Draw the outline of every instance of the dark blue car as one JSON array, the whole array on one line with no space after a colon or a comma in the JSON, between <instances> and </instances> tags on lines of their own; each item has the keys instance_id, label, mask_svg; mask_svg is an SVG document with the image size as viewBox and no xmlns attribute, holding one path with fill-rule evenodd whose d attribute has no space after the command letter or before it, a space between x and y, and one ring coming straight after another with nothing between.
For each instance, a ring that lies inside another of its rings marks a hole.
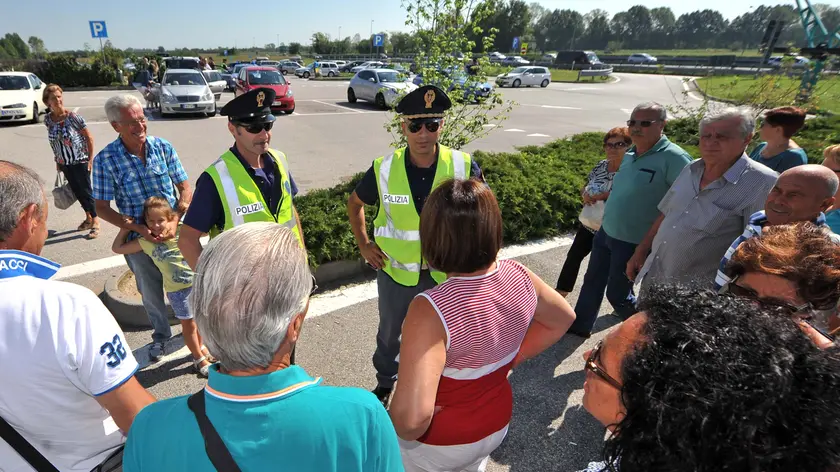
<instances>
[{"instance_id":1,"label":"dark blue car","mask_svg":"<svg viewBox=\"0 0 840 472\"><path fill-rule=\"evenodd\" d=\"M452 79L451 85L448 87L447 92L451 92L457 85L463 90L463 100L471 100L476 102L488 97L492 91L494 86L488 82L479 82L473 81L468 83L470 76L465 72L458 69L441 70L440 72L444 75ZM413 83L418 86L424 85L424 80L421 72L413 78Z\"/></svg>"}]
</instances>

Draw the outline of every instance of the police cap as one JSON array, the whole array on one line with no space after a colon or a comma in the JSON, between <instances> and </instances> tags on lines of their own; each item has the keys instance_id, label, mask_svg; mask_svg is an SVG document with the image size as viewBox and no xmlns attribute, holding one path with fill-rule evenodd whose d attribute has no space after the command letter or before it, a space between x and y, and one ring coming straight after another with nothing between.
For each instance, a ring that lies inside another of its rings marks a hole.
<instances>
[{"instance_id":1,"label":"police cap","mask_svg":"<svg viewBox=\"0 0 840 472\"><path fill-rule=\"evenodd\" d=\"M425 85L407 94L401 99L396 108L396 112L404 116L403 118L409 120L431 118L443 118L445 111L451 108L452 104L450 99L444 91L438 87L433 85Z\"/></svg>"},{"instance_id":2,"label":"police cap","mask_svg":"<svg viewBox=\"0 0 840 472\"><path fill-rule=\"evenodd\" d=\"M276 94L272 89L266 88L257 88L235 98L229 102L221 109L220 114L223 116L228 116L229 121L244 123L258 123L273 122L275 118L271 111L270 107L274 102Z\"/></svg>"}]
</instances>

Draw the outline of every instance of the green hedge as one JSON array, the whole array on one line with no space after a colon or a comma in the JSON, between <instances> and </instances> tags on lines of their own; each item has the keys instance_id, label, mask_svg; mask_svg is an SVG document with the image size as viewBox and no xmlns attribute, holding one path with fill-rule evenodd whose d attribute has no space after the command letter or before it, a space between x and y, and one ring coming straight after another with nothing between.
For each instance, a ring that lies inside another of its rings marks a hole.
<instances>
[{"instance_id":1,"label":"green hedge","mask_svg":"<svg viewBox=\"0 0 840 472\"><path fill-rule=\"evenodd\" d=\"M487 181L498 199L504 223L504 243L508 245L556 235L573 228L581 206L579 191L592 168L603 156L603 133L583 133L540 146L526 146L511 152L498 153L478 151L472 154L484 171ZM295 204L300 215L311 263L316 266L327 262L359 258L358 251L346 214L346 201L363 174L359 173L347 181L332 188L316 190L296 199ZM812 162L821 162L823 148L829 144L840 142L840 117L811 119L795 139L807 151ZM670 121L665 129L669 139L680 145L695 157L699 157L698 145L699 139L697 120L684 118ZM372 222L378 210L374 207L366 207L368 234L372 234Z\"/></svg>"},{"instance_id":2,"label":"green hedge","mask_svg":"<svg viewBox=\"0 0 840 472\"><path fill-rule=\"evenodd\" d=\"M83 87L108 86L118 81L117 71L113 66L97 60L90 64L81 64L73 56L57 55L52 55L39 64L35 72L41 80L47 83L56 83L64 88L71 87Z\"/></svg>"}]
</instances>

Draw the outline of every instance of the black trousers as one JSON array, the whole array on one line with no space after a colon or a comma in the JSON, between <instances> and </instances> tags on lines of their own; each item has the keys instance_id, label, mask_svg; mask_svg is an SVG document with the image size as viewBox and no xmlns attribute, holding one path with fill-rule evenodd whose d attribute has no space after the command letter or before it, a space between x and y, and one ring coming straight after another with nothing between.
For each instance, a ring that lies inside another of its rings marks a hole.
<instances>
[{"instance_id":1,"label":"black trousers","mask_svg":"<svg viewBox=\"0 0 840 472\"><path fill-rule=\"evenodd\" d=\"M88 163L83 163L61 166L62 171L69 184L71 189L81 205L85 212L91 214L92 217L96 217L95 203L92 197L91 177L87 167Z\"/></svg>"},{"instance_id":2,"label":"black trousers","mask_svg":"<svg viewBox=\"0 0 840 472\"><path fill-rule=\"evenodd\" d=\"M571 246L567 254L566 259L556 284L556 291L572 292L576 282L583 259L588 256L592 249L594 237L594 233L580 223L578 229Z\"/></svg>"}]
</instances>

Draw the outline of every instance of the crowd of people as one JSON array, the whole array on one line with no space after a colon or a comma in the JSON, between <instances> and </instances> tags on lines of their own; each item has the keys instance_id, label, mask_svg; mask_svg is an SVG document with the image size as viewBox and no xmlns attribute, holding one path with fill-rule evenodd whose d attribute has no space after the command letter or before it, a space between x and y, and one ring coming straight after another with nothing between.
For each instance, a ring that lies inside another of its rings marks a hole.
<instances>
[{"instance_id":1,"label":"crowd of people","mask_svg":"<svg viewBox=\"0 0 840 472\"><path fill-rule=\"evenodd\" d=\"M59 265L39 256L47 235L48 203L38 177L26 167L0 160L0 382L0 464L4 470L116 471L216 470L409 471L485 471L492 452L505 440L515 410L509 372L554 345L567 334L590 337L605 294L622 322L584 356L583 407L610 432L601 457L587 471L810 470L829 472L840 469L840 396L840 352L833 342L840 325L840 238L833 232L840 181L840 145L826 148L822 165L809 164L792 138L805 119L801 109L769 110L761 126L762 150L746 153L756 129L751 111L733 108L709 114L700 122L700 160L665 137L667 111L657 103L639 104L625 126L612 129L604 135L605 158L594 167L582 191L581 224L554 289L520 262L499 259L503 222L499 204L472 156L437 143L451 102L444 91L428 85L408 94L397 106L408 145L375 160L348 200L348 218L362 257L377 271L379 326L373 358L377 385L372 394L356 387L330 387L295 363L295 351L316 284L308 266L304 233L292 198L298 192L285 154L270 148L274 91L260 88L236 98L221 110L234 143L196 179L195 192L171 142L148 135L141 103L132 95L111 97L104 108L118 137L96 154L83 120L61 108L61 88L50 85L43 98L56 106L49 137L57 161L80 196L92 237L100 219L121 229L112 246L133 272L153 329L150 360L160 361L171 338L164 293L179 320L198 375L209 377L205 387L192 395L156 401L133 377L139 365L112 315L88 289L51 279ZM566 301L587 253L589 261L575 308ZM372 239L366 230L365 205L377 205ZM73 132L74 140L53 138L53 134Z\"/></svg>"}]
</instances>

